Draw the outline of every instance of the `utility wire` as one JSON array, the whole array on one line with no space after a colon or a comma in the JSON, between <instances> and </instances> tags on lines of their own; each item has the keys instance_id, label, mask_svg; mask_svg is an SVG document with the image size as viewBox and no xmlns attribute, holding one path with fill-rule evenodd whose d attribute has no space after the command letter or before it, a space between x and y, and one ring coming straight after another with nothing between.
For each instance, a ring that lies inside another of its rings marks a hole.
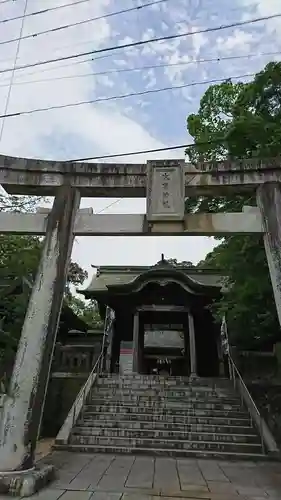
<instances>
[{"instance_id":1,"label":"utility wire","mask_svg":"<svg viewBox=\"0 0 281 500\"><path fill-rule=\"evenodd\" d=\"M98 211L94 213L96 214L94 215L100 214L109 208L118 203L123 199L121 198L118 199L113 202L112 202Z\"/></svg>"},{"instance_id":2,"label":"utility wire","mask_svg":"<svg viewBox=\"0 0 281 500\"><path fill-rule=\"evenodd\" d=\"M150 153L167 151L172 150L181 149L189 147L195 147L203 145L222 144L224 139L216 140L206 141L202 142L185 144L153 149L141 150L130 152L121 153L108 155L95 156L91 157L67 160L63 160L59 163L65 164L63 163L70 163L81 162L90 160L103 159L121 157ZM54 172L51 170L44 170L46 174ZM16 167L13 167L13 171L19 171L20 169ZM1 154L5 157L6 155Z\"/></svg>"},{"instance_id":3,"label":"utility wire","mask_svg":"<svg viewBox=\"0 0 281 500\"><path fill-rule=\"evenodd\" d=\"M39 74L48 72L53 71L58 71L64 68L75 66L94 61L107 58L112 57L113 54L106 54L100 56L88 58L84 60L80 61L74 61L71 63L64 64L62 65L49 68L48 67L35 71L30 71L20 76L27 76L40 73ZM6 81L4 75L4 78L1 78L1 81ZM7 80L9 80L9 76L7 74Z\"/></svg>"},{"instance_id":4,"label":"utility wire","mask_svg":"<svg viewBox=\"0 0 281 500\"><path fill-rule=\"evenodd\" d=\"M179 90L184 88L202 85L212 84L229 80L246 78L255 76L255 73L251 73L238 76L226 77L218 79L206 80L207 81L195 82L174 86L172 86L155 89L146 90L138 92L133 92L121 95L111 96L107 97L103 97L91 100L83 101L72 103L51 106L43 108L36 108L32 110L29 110L0 115L0 119L5 118L17 117L17 116L34 114L35 113L48 111L67 108L71 107L75 107L88 104L92 104L102 102L106 102L114 100L119 100L131 97L154 94L166 91L175 90Z\"/></svg>"},{"instance_id":5,"label":"utility wire","mask_svg":"<svg viewBox=\"0 0 281 500\"><path fill-rule=\"evenodd\" d=\"M252 24L259 22L281 17L281 13L272 15L255 18L249 20L241 21L229 24L222 25L215 27L206 28L195 31L191 31L183 33L178 34L152 38L147 40L142 40L138 41L104 48L60 57L28 64L22 65L15 68L15 70L27 69L27 68L72 59L93 54L101 53L140 46L152 43L163 41L171 40L204 33L220 31L225 29ZM8 68L0 70L0 74L2 74L10 71L14 68ZM0 44L6 42L1 42Z\"/></svg>"},{"instance_id":6,"label":"utility wire","mask_svg":"<svg viewBox=\"0 0 281 500\"><path fill-rule=\"evenodd\" d=\"M180 145L158 148L129 152L107 155L96 156L84 158L56 161L63 165L69 163L84 162L84 161L105 159L110 158L123 157L149 153L161 152L186 148L193 148L201 146L224 144L225 138L220 139L213 140L207 141L202 141L195 143L182 144ZM258 167L249 169L244 169L241 167L239 171L243 171L258 172L266 169L264 168L262 169ZM53 174L55 170L50 170L44 169L44 174ZM17 172L23 172L19 167L13 167L13 171ZM228 172L233 172L237 173L238 169L229 169ZM209 170L207 172L215 172L218 170ZM117 203L120 200L117 200L112 203L113 204ZM204 173L204 171L199 170L198 173ZM210 161L209 163L219 163ZM194 174L194 169L192 172L187 172ZM34 172L38 171L33 169L32 171ZM43 161L48 162L48 159ZM107 166L106 162L104 165ZM39 167L39 171L41 171Z\"/></svg>"},{"instance_id":7,"label":"utility wire","mask_svg":"<svg viewBox=\"0 0 281 500\"><path fill-rule=\"evenodd\" d=\"M6 19L0 20L0 24L21 19L24 17L29 17L37 15L44 14L48 12L57 10L61 9L78 5L84 3L92 1L90 0L77 0L77 1L70 3L65 4L36 11L26 14L25 16L23 15L12 17ZM2 3L6 3L4 2L0 2L0 6Z\"/></svg>"},{"instance_id":8,"label":"utility wire","mask_svg":"<svg viewBox=\"0 0 281 500\"><path fill-rule=\"evenodd\" d=\"M215 145L223 145L225 141L225 138L221 138L208 141L199 141L195 143L190 143L178 145L152 149L140 150L129 152L120 153L105 155L96 156L80 158L72 159L66 161L69 163L74 163L95 160L107 159L121 157L134 156L142 154L155 153L182 149L187 148L194 148L202 146ZM258 171L261 169L255 168L251 168L250 171ZM52 171L43 170L46 173L52 173ZM238 172L235 168L234 172ZM206 163L213 163L211 161ZM241 167L240 171L244 169ZM248 171L249 169L245 170L243 171ZM188 173L194 173L193 171ZM63 165L64 161L61 162ZM16 171L17 169L12 168ZM231 169L228 171L232 171Z\"/></svg>"},{"instance_id":9,"label":"utility wire","mask_svg":"<svg viewBox=\"0 0 281 500\"><path fill-rule=\"evenodd\" d=\"M24 9L23 15L21 19L20 34L20 36L17 44L16 51L13 68L12 73L10 77L9 87L5 105L4 110L4 115L7 114L8 108L9 106L12 89L15 75L15 70L19 53L21 41L21 39L24 28L25 17L27 9L28 4L28 0L25 0ZM1 124L0 131L0 143L1 143L3 135L5 122L5 119L3 119Z\"/></svg>"},{"instance_id":10,"label":"utility wire","mask_svg":"<svg viewBox=\"0 0 281 500\"><path fill-rule=\"evenodd\" d=\"M0 5L12 2L14 3L17 1L15 0L2 0L0 3Z\"/></svg>"},{"instance_id":11,"label":"utility wire","mask_svg":"<svg viewBox=\"0 0 281 500\"><path fill-rule=\"evenodd\" d=\"M85 162L83 161L106 159L111 158L131 156L142 154L159 152L163 152L165 151L181 149L189 147L196 147L204 145L204 146L208 145L217 144L223 144L224 139L215 139L217 140L202 141L195 143L184 144L166 147L135 151L108 155L95 156L83 158L67 160L60 161L61 164L68 163ZM44 170L45 174L53 173L53 170ZM13 167L13 171L21 171L18 167ZM1 155L4 156L6 155Z\"/></svg>"},{"instance_id":12,"label":"utility wire","mask_svg":"<svg viewBox=\"0 0 281 500\"><path fill-rule=\"evenodd\" d=\"M167 147L151 149L128 152L117 154L106 155L89 157L74 159L69 160L67 161L73 163L80 162L81 162L93 160L105 159L121 157L131 156L143 154L161 152L181 149L189 147L195 147L199 145L206 145L210 144L216 141L211 141L209 142L199 143L195 144L193 143L189 144L185 144Z\"/></svg>"},{"instance_id":13,"label":"utility wire","mask_svg":"<svg viewBox=\"0 0 281 500\"><path fill-rule=\"evenodd\" d=\"M55 53L62 50L63 49L75 47L78 47L87 45L92 44L92 46L94 42L92 37L90 40L86 40L81 42L77 42L69 44L60 45L52 47L52 49L54 52ZM1 58L0 60L0 64L2 62L7 62L14 61L14 59L12 58ZM184 23L184 21L178 21L173 24L175 25L180 25ZM114 55L113 54L109 56L111 57ZM24 54L23 54L21 58L23 58ZM0 4L1 6L1 1ZM90 0L86 0L88 1Z\"/></svg>"},{"instance_id":14,"label":"utility wire","mask_svg":"<svg viewBox=\"0 0 281 500\"><path fill-rule=\"evenodd\" d=\"M91 57L81 61L76 60L69 63L63 64L58 65L60 66L55 66L43 68L33 71L29 71L24 73L24 76L27 76L32 75L38 73L42 73L52 71L56 71L66 67L71 67L73 66L82 64L100 59L111 58L114 54L109 53L99 56L95 57ZM0 64L1 62L5 62L8 60L6 59L4 60L0 60ZM11 60L10 58L9 61Z\"/></svg>"},{"instance_id":15,"label":"utility wire","mask_svg":"<svg viewBox=\"0 0 281 500\"><path fill-rule=\"evenodd\" d=\"M24 40L37 37L42 35L59 31L67 29L73 27L78 26L103 19L109 18L115 16L141 9L165 2L169 0L154 0L150 2L136 7L132 7L127 9L124 9L99 16L84 20L75 22L76 23L71 23L54 28L26 35L21 37L21 40ZM19 38L12 38L14 39L5 40L0 42L0 45L9 44L15 42L19 40ZM3 20L5 21L0 21L0 22L7 22L7 20Z\"/></svg>"},{"instance_id":16,"label":"utility wire","mask_svg":"<svg viewBox=\"0 0 281 500\"><path fill-rule=\"evenodd\" d=\"M53 81L63 80L106 75L109 74L115 74L156 69L171 67L186 66L191 64L195 64L212 62L216 62L232 60L248 59L256 57L267 56L280 55L281 51L276 52L270 52L253 54L221 57L213 58L201 59L183 62L173 63L167 63L152 65L143 66L128 68L119 68L96 72L82 73L84 74L69 75L47 78L39 79L35 80L19 81L13 83L13 85L23 85ZM0 84L0 88L9 86L7 84ZM35 72L30 74L35 74L39 72Z\"/></svg>"}]
</instances>

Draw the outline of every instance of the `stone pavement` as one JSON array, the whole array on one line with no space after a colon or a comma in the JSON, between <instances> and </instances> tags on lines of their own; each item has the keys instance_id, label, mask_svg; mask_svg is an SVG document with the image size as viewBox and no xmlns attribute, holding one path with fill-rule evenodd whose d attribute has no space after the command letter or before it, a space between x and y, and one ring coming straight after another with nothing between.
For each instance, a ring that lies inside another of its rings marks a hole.
<instances>
[{"instance_id":1,"label":"stone pavement","mask_svg":"<svg viewBox=\"0 0 281 500\"><path fill-rule=\"evenodd\" d=\"M247 500L281 500L281 463L265 462L236 462L196 459L186 459L160 458L128 455L88 454L63 452L59 451L51 454L44 458L44 463L53 463L58 470L57 480L44 490L30 498L34 500L170 500ZM0 500L8 498L0 496Z\"/></svg>"}]
</instances>

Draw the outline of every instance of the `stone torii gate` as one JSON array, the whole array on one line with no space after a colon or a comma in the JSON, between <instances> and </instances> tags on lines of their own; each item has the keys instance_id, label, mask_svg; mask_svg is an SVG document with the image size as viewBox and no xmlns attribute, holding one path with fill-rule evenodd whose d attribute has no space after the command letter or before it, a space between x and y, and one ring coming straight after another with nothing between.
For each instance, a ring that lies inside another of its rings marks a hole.
<instances>
[{"instance_id":1,"label":"stone torii gate","mask_svg":"<svg viewBox=\"0 0 281 500\"><path fill-rule=\"evenodd\" d=\"M279 159L266 161L247 160L239 162L204 163L197 168L180 160L150 161L145 164L112 164L53 162L0 156L0 183L8 193L15 194L56 196L51 210L42 209L35 214L0 213L0 233L11 233L45 235L39 267L27 310L8 394L4 398L0 428L0 491L29 496L53 475L53 467L46 466L38 470L34 467L34 451L40 428L54 347L67 276L74 235L154 236L159 235L214 235L263 233L266 252L279 321L281 326L281 167ZM202 195L220 196L228 192L243 193L256 191L257 207L244 207L243 212L219 214L184 214L185 196L196 197ZM94 215L90 209L79 210L80 197L147 197L147 214L128 215Z\"/></svg>"}]
</instances>

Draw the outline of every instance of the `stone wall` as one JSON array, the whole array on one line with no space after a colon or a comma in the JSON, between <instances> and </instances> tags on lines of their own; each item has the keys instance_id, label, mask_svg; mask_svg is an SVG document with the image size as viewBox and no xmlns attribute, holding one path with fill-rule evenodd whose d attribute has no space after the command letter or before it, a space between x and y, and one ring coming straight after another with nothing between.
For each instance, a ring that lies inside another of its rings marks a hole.
<instances>
[{"instance_id":1,"label":"stone wall","mask_svg":"<svg viewBox=\"0 0 281 500\"><path fill-rule=\"evenodd\" d=\"M41 430L41 437L55 437L63 424L66 417L73 404L80 389L86 381L100 354L101 350L103 334L102 333L87 340L75 338L65 346L57 343L52 366L52 371L48 387Z\"/></svg>"},{"instance_id":2,"label":"stone wall","mask_svg":"<svg viewBox=\"0 0 281 500\"><path fill-rule=\"evenodd\" d=\"M58 433L65 420L70 409L80 389L87 379L87 376L72 375L64 378L51 378L49 384L46 400L42 424L41 431L41 437L55 437Z\"/></svg>"},{"instance_id":3,"label":"stone wall","mask_svg":"<svg viewBox=\"0 0 281 500\"><path fill-rule=\"evenodd\" d=\"M257 406L263 417L267 423L278 445L281 450L281 378L280 361L278 361L278 353L275 346L272 352L241 351L239 353L234 347L232 356Z\"/></svg>"},{"instance_id":4,"label":"stone wall","mask_svg":"<svg viewBox=\"0 0 281 500\"><path fill-rule=\"evenodd\" d=\"M256 404L269 427L278 445L281 450L281 379L277 380L265 381L260 380L247 383L248 388Z\"/></svg>"},{"instance_id":5,"label":"stone wall","mask_svg":"<svg viewBox=\"0 0 281 500\"><path fill-rule=\"evenodd\" d=\"M240 351L239 353L237 352L235 356L235 361L240 372L244 379L249 381L256 380L270 380L276 377L278 372L278 362L277 358L273 352Z\"/></svg>"}]
</instances>

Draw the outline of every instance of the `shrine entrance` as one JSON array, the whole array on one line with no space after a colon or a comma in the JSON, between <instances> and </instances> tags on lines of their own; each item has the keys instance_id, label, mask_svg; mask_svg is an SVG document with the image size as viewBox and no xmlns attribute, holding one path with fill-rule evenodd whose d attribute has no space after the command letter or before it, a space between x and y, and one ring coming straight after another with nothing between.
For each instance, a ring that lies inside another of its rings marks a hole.
<instances>
[{"instance_id":1,"label":"shrine entrance","mask_svg":"<svg viewBox=\"0 0 281 500\"><path fill-rule=\"evenodd\" d=\"M220 364L219 360L220 348L220 335L219 326L215 324L212 314L203 307L193 311L185 307L170 306L171 310L166 310L164 306L153 309L145 306L138 311L139 317L139 349L138 366L134 369L141 374L159 374L175 376L190 376L191 374L202 377L216 377L220 375ZM194 337L195 349L193 347L192 337Z\"/></svg>"},{"instance_id":2,"label":"shrine entrance","mask_svg":"<svg viewBox=\"0 0 281 500\"><path fill-rule=\"evenodd\" d=\"M220 328L215 323L209 308L213 300L220 297L223 277L211 270L200 270L188 267L175 267L162 257L161 261L152 267L132 266L127 268L116 266L101 266L86 290L79 290L88 299L96 300L99 305L101 314L105 318L105 312L109 306L113 312L114 320L111 331L108 352L110 371L121 374L128 371L129 352L133 359L130 369L136 373L151 374L160 372L173 375L188 376L192 375L213 377L219 375L220 341Z\"/></svg>"},{"instance_id":3,"label":"shrine entrance","mask_svg":"<svg viewBox=\"0 0 281 500\"><path fill-rule=\"evenodd\" d=\"M40 477L34 468L34 452L41 424L46 394L73 242L75 236L168 236L250 234L263 234L265 248L279 321L281 325L281 177L280 158L263 160L257 159L201 163L196 167L181 160L168 160L150 161L146 164L114 164L58 162L6 157L0 158L0 183L7 193L55 197L51 211L44 209L35 214L0 213L0 233L45 235L39 266L26 313L8 394L2 398L2 418L0 428L0 485L14 492L15 476L18 490L27 482L24 473L20 478L18 471L28 472L31 485L53 473L47 467ZM218 342L218 329L211 318L208 306L213 299L213 293L222 294L223 283L209 277L204 282L203 275L191 279L189 269L186 276L179 268L166 270L150 270L149 279L143 280L143 271L135 272L135 278L128 282L121 273L120 280L110 284L100 283L100 304L105 310L111 308L115 314L114 322L105 325L105 334L108 339L111 369L120 357L122 342L127 342L126 351L132 353L132 367L135 372L147 362L152 348L145 345L145 325L183 325L185 344L183 367L191 373L206 376L217 372ZM185 213L185 197L222 196L230 192L256 193L257 207L245 207L237 213ZM147 214L95 214L89 209L78 210L82 196L91 197L147 197ZM186 331L186 319L148 318L142 307L162 305L187 308L188 337ZM164 294L164 303L160 292L147 302L142 295L147 286L152 288L158 286L171 289L176 285L185 290L186 301L180 303L185 294ZM84 387L83 398L87 396L95 378L93 372ZM73 425L79 413L75 406L68 425ZM189 369L185 366L189 348Z\"/></svg>"}]
</instances>

